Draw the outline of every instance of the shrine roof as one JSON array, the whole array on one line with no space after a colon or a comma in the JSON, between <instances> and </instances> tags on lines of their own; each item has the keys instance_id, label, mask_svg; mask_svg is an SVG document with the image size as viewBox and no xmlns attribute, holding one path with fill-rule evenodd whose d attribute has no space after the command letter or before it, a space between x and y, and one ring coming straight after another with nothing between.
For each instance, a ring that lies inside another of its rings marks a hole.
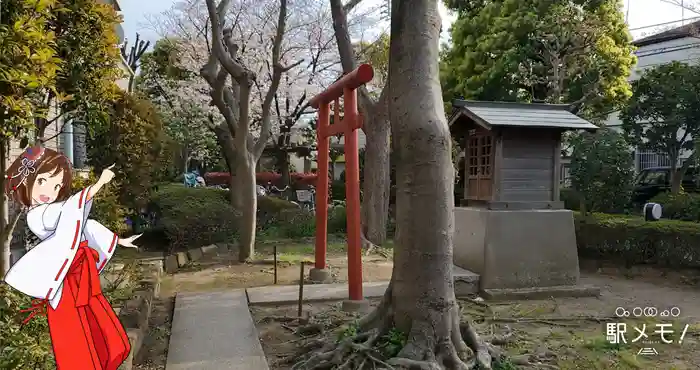
<instances>
[{"instance_id":1,"label":"shrine roof","mask_svg":"<svg viewBox=\"0 0 700 370\"><path fill-rule=\"evenodd\" d=\"M453 112L449 120L450 127L463 115L484 126L489 129L495 126L504 127L555 128L569 130L596 130L597 126L571 113L569 105L534 103L495 102L473 101L456 99L452 102Z\"/></svg>"}]
</instances>

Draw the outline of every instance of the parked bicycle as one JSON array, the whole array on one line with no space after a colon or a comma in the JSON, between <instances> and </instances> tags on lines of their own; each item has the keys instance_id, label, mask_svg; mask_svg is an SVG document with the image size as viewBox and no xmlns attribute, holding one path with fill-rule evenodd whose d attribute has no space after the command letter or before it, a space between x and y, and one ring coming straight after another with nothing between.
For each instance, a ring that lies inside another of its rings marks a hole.
<instances>
[{"instance_id":1,"label":"parked bicycle","mask_svg":"<svg viewBox=\"0 0 700 370\"><path fill-rule=\"evenodd\" d=\"M296 191L297 200L301 207L301 208L310 212L315 213L315 194L316 192L315 187L309 185L309 189L299 190Z\"/></svg>"}]
</instances>

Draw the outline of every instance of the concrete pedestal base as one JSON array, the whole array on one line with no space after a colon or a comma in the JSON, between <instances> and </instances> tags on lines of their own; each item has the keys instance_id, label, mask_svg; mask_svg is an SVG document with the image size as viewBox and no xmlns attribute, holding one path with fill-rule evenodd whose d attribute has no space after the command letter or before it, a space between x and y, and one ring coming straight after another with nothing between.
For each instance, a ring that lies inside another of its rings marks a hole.
<instances>
[{"instance_id":1,"label":"concrete pedestal base","mask_svg":"<svg viewBox=\"0 0 700 370\"><path fill-rule=\"evenodd\" d=\"M488 291L530 289L536 288L541 292L549 287L559 292L568 291L560 288L577 286L580 277L573 214L571 210L493 210L475 207L457 207L455 211L454 259L455 265L480 275L480 291Z\"/></svg>"},{"instance_id":2,"label":"concrete pedestal base","mask_svg":"<svg viewBox=\"0 0 700 370\"><path fill-rule=\"evenodd\" d=\"M314 283L320 283L318 284L326 283L330 283L332 279L331 272L329 268L323 269L312 268L309 272L309 280Z\"/></svg>"},{"instance_id":3,"label":"concrete pedestal base","mask_svg":"<svg viewBox=\"0 0 700 370\"><path fill-rule=\"evenodd\" d=\"M341 307L342 311L347 312L365 312L369 310L370 306L369 301L364 299L362 300L344 300Z\"/></svg>"}]
</instances>

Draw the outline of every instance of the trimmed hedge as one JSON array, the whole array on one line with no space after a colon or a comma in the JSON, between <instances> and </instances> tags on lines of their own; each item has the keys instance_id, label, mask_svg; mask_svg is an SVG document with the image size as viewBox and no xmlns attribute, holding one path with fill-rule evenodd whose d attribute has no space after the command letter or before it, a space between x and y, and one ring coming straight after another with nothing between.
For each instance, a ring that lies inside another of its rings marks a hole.
<instances>
[{"instance_id":1,"label":"trimmed hedge","mask_svg":"<svg viewBox=\"0 0 700 370\"><path fill-rule=\"evenodd\" d=\"M181 184L170 184L162 186L152 194L151 203L151 209L156 215L156 230L164 233L172 249L197 247L220 242L231 242L236 234L236 218L237 212L230 205L227 191L213 188L188 188Z\"/></svg>"},{"instance_id":2,"label":"trimmed hedge","mask_svg":"<svg viewBox=\"0 0 700 370\"><path fill-rule=\"evenodd\" d=\"M668 219L700 222L700 194L694 193L687 193L673 194L666 192L658 195L651 199L650 202L658 203L662 205L663 217Z\"/></svg>"},{"instance_id":3,"label":"trimmed hedge","mask_svg":"<svg viewBox=\"0 0 700 370\"><path fill-rule=\"evenodd\" d=\"M600 214L592 214L588 216L582 216L576 213L575 222L578 250L581 257L618 260L628 266L639 264L649 264L666 267L683 268L700 268L700 224L693 222L689 222L673 220L645 221L640 217Z\"/></svg>"}]
</instances>

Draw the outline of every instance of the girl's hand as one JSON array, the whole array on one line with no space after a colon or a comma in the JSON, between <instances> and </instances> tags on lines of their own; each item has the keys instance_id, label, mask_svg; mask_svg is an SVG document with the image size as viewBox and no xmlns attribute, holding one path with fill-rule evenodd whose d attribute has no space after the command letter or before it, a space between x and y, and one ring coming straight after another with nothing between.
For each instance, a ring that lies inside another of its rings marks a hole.
<instances>
[{"instance_id":1,"label":"girl's hand","mask_svg":"<svg viewBox=\"0 0 700 370\"><path fill-rule=\"evenodd\" d=\"M139 249L140 248L132 243L132 242L144 234L139 234L123 239L119 238L118 240L118 244L123 247Z\"/></svg>"},{"instance_id":2,"label":"girl's hand","mask_svg":"<svg viewBox=\"0 0 700 370\"><path fill-rule=\"evenodd\" d=\"M99 183L103 184L103 185L108 183L115 177L115 173L111 170L115 167L115 164L112 164L112 165L103 170L98 181Z\"/></svg>"}]
</instances>

